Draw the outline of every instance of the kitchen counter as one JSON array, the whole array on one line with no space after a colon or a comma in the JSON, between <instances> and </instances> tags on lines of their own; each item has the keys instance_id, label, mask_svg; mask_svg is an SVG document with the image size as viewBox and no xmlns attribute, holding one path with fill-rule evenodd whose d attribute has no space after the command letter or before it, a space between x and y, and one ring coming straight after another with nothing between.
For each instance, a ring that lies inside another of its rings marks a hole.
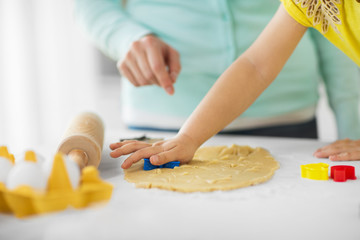
<instances>
[{"instance_id":1,"label":"kitchen counter","mask_svg":"<svg viewBox=\"0 0 360 240\"><path fill-rule=\"evenodd\" d=\"M143 132L123 131L112 131L107 133L100 170L102 178L114 185L113 195L110 202L81 210L69 208L65 211L22 219L18 219L11 215L0 214L0 239L150 239L291 239L348 239L360 239L360 161L348 162L331 162L326 159L317 159L311 155L316 149L326 144L315 140L301 140L297 139L235 136L220 135L209 140L205 145L228 145L235 144L266 148L281 165L269 181L255 186L229 191L219 191L207 193L180 193L156 189L139 189L124 180L124 175L120 166L124 158L110 159L108 145L120 138L140 136ZM357 179L339 183L332 180L318 181L300 178L300 164L327 162L330 166L343 164L355 166ZM162 132L152 132L148 136L169 138L173 134Z\"/></svg>"}]
</instances>

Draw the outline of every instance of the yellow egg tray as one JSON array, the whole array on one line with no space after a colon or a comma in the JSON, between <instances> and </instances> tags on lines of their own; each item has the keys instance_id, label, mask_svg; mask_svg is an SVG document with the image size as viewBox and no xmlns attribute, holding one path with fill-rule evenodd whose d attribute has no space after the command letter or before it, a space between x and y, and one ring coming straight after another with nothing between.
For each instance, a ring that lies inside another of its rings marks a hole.
<instances>
[{"instance_id":1,"label":"yellow egg tray","mask_svg":"<svg viewBox=\"0 0 360 240\"><path fill-rule=\"evenodd\" d=\"M93 166L87 166L82 170L80 183L78 188L74 190L71 185L64 162L62 154L58 153L54 159L53 168L47 183L47 190L43 192L39 192L28 186L20 186L13 190L8 190L3 183L0 183L0 212L7 213L13 213L16 217L23 218L32 215L41 214L63 210L71 206L78 209L83 208L95 203L107 201L111 198L113 186L100 178L98 170Z\"/></svg>"}]
</instances>

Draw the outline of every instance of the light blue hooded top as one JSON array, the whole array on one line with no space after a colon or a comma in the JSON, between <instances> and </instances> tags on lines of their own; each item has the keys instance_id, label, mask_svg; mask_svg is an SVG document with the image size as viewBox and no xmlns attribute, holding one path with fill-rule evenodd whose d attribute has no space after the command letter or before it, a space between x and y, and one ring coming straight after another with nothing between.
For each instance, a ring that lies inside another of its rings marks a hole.
<instances>
[{"instance_id":1,"label":"light blue hooded top","mask_svg":"<svg viewBox=\"0 0 360 240\"><path fill-rule=\"evenodd\" d=\"M147 34L154 34L180 52L182 69L175 85L175 94L171 96L167 95L164 90L157 86L133 87L126 78L122 78L122 102L124 121L128 126L170 129L178 129L192 112L217 79L235 59L251 45L273 16L280 4L278 0L128 0L126 4L118 0L75 0L75 12L77 19L98 47L113 60L117 61L125 55L132 42ZM324 81L330 105L336 118L339 138L349 137L355 139L360 138L359 103L360 77L358 67L341 52L313 29L309 29L277 78L249 108L241 116L228 126L228 129L242 129L292 123L306 122L314 117L319 97L318 88L320 79Z\"/></svg>"}]
</instances>

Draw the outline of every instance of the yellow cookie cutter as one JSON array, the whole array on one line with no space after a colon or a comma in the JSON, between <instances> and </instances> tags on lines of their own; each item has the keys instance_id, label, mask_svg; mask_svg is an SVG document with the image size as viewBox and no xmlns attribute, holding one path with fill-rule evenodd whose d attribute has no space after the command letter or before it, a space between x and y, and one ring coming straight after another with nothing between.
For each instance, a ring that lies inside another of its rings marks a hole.
<instances>
[{"instance_id":1,"label":"yellow cookie cutter","mask_svg":"<svg viewBox=\"0 0 360 240\"><path fill-rule=\"evenodd\" d=\"M301 176L302 178L306 178L314 180L328 180L329 176L328 171L329 165L325 163L315 163L311 164L301 165Z\"/></svg>"},{"instance_id":2,"label":"yellow cookie cutter","mask_svg":"<svg viewBox=\"0 0 360 240\"><path fill-rule=\"evenodd\" d=\"M113 187L114 186L100 179L98 170L93 166L87 166L82 170L81 179L78 189L73 189L70 182L64 162L63 154L59 153L55 155L55 156L52 170L47 183L47 190L44 192L38 192L28 186L20 186L14 190L10 190L2 183L0 183L0 212L7 213L14 213L16 217L25 217L31 215L63 210L70 206L77 208L83 208L96 202L107 201L111 198Z\"/></svg>"}]
</instances>

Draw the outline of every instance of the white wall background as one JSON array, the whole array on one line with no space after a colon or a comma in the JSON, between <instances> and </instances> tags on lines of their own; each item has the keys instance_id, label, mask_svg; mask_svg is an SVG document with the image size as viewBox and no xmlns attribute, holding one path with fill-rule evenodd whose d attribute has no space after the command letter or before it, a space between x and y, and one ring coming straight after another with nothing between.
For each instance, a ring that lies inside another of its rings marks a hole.
<instances>
[{"instance_id":1,"label":"white wall background","mask_svg":"<svg viewBox=\"0 0 360 240\"><path fill-rule=\"evenodd\" d=\"M45 143L56 148L56 144L64 132L69 121L77 114L84 111L97 111L103 109L102 98L107 87L100 75L98 60L99 55L74 23L72 0L0 0L0 145L6 145L13 151L29 148ZM115 90L113 96L118 101ZM113 112L117 111L116 107L112 106ZM118 78L113 83L119 84Z\"/></svg>"},{"instance_id":2,"label":"white wall background","mask_svg":"<svg viewBox=\"0 0 360 240\"><path fill-rule=\"evenodd\" d=\"M40 144L45 144L55 149L70 120L78 113L85 111L95 111L102 117L108 129L118 128L122 126L120 118L121 114L119 107L120 82L115 70L107 71L103 63L104 58L94 49L74 21L72 0L0 0L0 145L6 145L13 151L20 151L30 148L35 148ZM319 117L320 135L321 140L331 141L336 139L334 119L323 98L318 111L320 113Z\"/></svg>"}]
</instances>

